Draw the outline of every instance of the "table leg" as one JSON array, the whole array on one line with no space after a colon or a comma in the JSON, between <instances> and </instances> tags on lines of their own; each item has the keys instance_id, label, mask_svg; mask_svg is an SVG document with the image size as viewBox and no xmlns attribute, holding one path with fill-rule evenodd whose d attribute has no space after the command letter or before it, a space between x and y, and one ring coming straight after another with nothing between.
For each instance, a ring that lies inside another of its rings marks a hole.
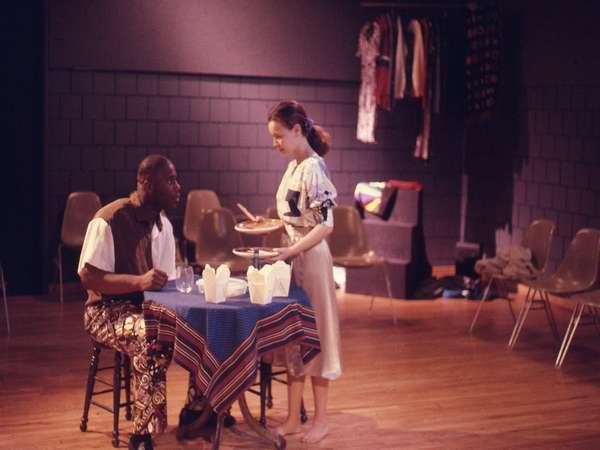
<instances>
[{"instance_id":1,"label":"table leg","mask_svg":"<svg viewBox=\"0 0 600 450\"><path fill-rule=\"evenodd\" d=\"M245 397L245 393L241 393L238 398L239 407L246 423L250 426L250 428L262 438L272 443L277 450L284 450L286 447L286 442L284 437L267 428L263 427L252 415L249 410Z\"/></svg>"},{"instance_id":2,"label":"table leg","mask_svg":"<svg viewBox=\"0 0 600 450\"><path fill-rule=\"evenodd\" d=\"M260 269L259 248L257 247L253 249L252 265L257 269Z\"/></svg>"}]
</instances>

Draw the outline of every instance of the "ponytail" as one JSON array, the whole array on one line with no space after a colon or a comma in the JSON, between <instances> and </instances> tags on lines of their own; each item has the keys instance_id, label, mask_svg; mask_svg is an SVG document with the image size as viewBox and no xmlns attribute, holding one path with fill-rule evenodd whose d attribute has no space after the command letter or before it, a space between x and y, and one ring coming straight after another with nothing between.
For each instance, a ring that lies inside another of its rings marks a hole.
<instances>
[{"instance_id":1,"label":"ponytail","mask_svg":"<svg viewBox=\"0 0 600 450\"><path fill-rule=\"evenodd\" d=\"M313 125L310 131L306 136L309 144L318 155L322 157L330 151L331 138L330 134L324 130L321 126Z\"/></svg>"}]
</instances>

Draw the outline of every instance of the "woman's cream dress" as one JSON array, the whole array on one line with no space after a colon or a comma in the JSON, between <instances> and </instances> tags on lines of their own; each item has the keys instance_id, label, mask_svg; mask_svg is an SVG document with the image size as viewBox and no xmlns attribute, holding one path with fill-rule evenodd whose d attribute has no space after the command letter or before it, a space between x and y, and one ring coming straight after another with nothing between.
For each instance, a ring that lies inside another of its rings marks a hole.
<instances>
[{"instance_id":1,"label":"woman's cream dress","mask_svg":"<svg viewBox=\"0 0 600 450\"><path fill-rule=\"evenodd\" d=\"M332 258L326 241L322 240L317 245L294 258L292 264L293 275L296 283L304 289L308 295L315 312L317 327L321 345L321 353L306 366L298 366L298 358L294 358L288 350L288 368L296 375L318 376L331 380L335 379L341 375L341 359L339 321L333 276ZM332 209L337 192L328 176L328 171L323 159L314 152L312 155L299 163L294 160L290 161L276 194L278 216L283 220L290 245L299 240L319 223L333 227L333 216Z\"/></svg>"}]
</instances>

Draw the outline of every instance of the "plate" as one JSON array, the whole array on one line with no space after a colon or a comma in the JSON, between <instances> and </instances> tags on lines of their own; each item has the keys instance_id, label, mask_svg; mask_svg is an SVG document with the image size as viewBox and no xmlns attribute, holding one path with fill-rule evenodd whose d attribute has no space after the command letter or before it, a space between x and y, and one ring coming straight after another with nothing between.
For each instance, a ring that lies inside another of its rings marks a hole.
<instances>
[{"instance_id":1,"label":"plate","mask_svg":"<svg viewBox=\"0 0 600 450\"><path fill-rule=\"evenodd\" d=\"M226 290L225 297L233 297L245 294L248 286L246 281L242 279L236 278L230 278ZM203 279L201 278L196 281L199 292L203 294L204 290Z\"/></svg>"},{"instance_id":2,"label":"plate","mask_svg":"<svg viewBox=\"0 0 600 450\"><path fill-rule=\"evenodd\" d=\"M239 247L232 250L235 255L246 258L254 258L254 250L257 249L259 250L258 257L260 259L272 257L277 255L279 253L270 247Z\"/></svg>"},{"instance_id":3,"label":"plate","mask_svg":"<svg viewBox=\"0 0 600 450\"><path fill-rule=\"evenodd\" d=\"M247 220L236 224L234 228L239 232L247 234L254 235L266 234L276 230L283 226L283 223L280 219L262 218L257 222Z\"/></svg>"}]
</instances>

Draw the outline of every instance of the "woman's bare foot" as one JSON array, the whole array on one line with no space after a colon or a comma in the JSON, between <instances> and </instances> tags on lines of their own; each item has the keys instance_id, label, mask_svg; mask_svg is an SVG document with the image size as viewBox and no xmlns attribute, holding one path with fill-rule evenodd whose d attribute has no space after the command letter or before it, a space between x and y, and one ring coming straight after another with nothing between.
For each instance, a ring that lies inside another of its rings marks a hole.
<instances>
[{"instance_id":1,"label":"woman's bare foot","mask_svg":"<svg viewBox=\"0 0 600 450\"><path fill-rule=\"evenodd\" d=\"M301 440L302 442L311 444L319 442L327 436L329 429L327 422L315 422L310 430L306 433L304 435Z\"/></svg>"},{"instance_id":2,"label":"woman's bare foot","mask_svg":"<svg viewBox=\"0 0 600 450\"><path fill-rule=\"evenodd\" d=\"M282 424L275 428L275 432L282 436L300 433L301 431L301 425L299 421L293 421L287 420Z\"/></svg>"}]
</instances>

